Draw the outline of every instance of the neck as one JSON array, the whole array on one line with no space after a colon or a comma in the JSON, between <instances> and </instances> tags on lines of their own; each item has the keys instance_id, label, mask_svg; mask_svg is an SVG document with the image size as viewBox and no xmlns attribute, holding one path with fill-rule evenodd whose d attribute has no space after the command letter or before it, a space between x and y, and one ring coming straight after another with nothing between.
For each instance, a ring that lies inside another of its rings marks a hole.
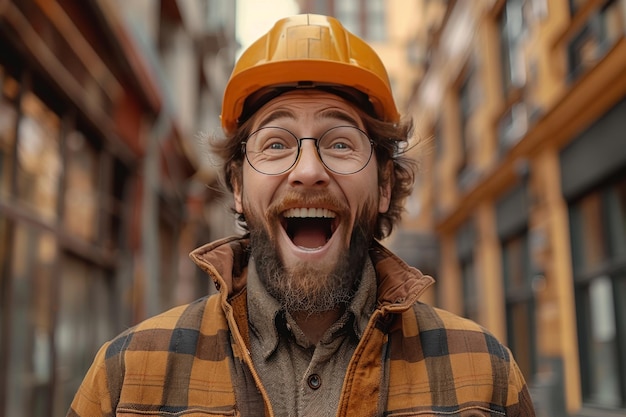
<instances>
[{"instance_id":1,"label":"neck","mask_svg":"<svg viewBox=\"0 0 626 417\"><path fill-rule=\"evenodd\" d=\"M306 312L296 312L292 313L292 316L304 334L313 345L317 345L325 333L339 318L343 312L343 308L338 307L335 309L313 314Z\"/></svg>"}]
</instances>

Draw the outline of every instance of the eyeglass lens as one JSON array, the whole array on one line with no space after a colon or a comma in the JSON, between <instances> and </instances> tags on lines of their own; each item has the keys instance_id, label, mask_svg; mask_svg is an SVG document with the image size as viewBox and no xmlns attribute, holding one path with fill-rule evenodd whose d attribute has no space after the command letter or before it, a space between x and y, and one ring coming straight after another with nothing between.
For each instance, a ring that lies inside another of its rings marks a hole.
<instances>
[{"instance_id":1,"label":"eyeglass lens","mask_svg":"<svg viewBox=\"0 0 626 417\"><path fill-rule=\"evenodd\" d=\"M286 172L295 165L299 156L302 140L316 140L317 149L320 159L329 170L341 174L351 174L362 170L369 162L372 152L372 144L368 136L358 128L351 126L337 126L326 131L319 139L311 138L298 138L288 130L280 127L264 127L252 133L248 138L245 144L246 159L255 170L268 175L274 175Z\"/></svg>"}]
</instances>

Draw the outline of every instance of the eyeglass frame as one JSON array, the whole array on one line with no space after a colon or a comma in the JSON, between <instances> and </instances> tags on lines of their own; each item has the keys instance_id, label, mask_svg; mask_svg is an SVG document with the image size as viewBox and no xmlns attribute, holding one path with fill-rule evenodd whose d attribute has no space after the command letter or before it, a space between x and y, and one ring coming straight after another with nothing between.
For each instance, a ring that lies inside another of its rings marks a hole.
<instances>
[{"instance_id":1,"label":"eyeglass frame","mask_svg":"<svg viewBox=\"0 0 626 417\"><path fill-rule=\"evenodd\" d=\"M319 159L327 170L339 175L353 175L365 169L369 164L372 158L376 144L364 130L356 126L350 125L337 125L326 130L318 137L299 137L288 129L280 126L264 126L255 130L248 135L245 140L241 142L241 148L247 162L254 170L264 175L273 176L285 174L294 168L297 164L302 154L302 140L314 140L316 152ZM367 138L370 145L370 152L368 157L362 167L355 171L347 173L336 171L328 166L322 157L319 146L319 142L326 134L334 129L343 128L341 127L351 128L359 131ZM297 154L292 164L287 168L277 173L268 174L260 170L253 165L248 156L247 149L247 144L250 137L265 129L268 129L271 128L282 130L290 134L297 141Z\"/></svg>"}]
</instances>

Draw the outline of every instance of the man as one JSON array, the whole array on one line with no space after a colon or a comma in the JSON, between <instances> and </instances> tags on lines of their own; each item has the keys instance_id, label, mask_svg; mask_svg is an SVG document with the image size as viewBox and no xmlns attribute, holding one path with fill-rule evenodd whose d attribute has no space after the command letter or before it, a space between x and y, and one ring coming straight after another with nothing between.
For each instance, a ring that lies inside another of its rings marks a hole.
<instances>
[{"instance_id":1,"label":"man","mask_svg":"<svg viewBox=\"0 0 626 417\"><path fill-rule=\"evenodd\" d=\"M418 302L419 295L434 281L399 259L377 242L391 232L413 183L413 166L402 154L411 131L411 122L401 121L393 100L386 71L375 52L365 43L345 30L336 19L315 15L301 15L281 20L240 57L225 91L221 120L227 140L213 142L215 153L223 158L226 185L234 194L234 207L240 222L250 233L208 244L192 252L191 257L214 281L220 293L156 316L123 333L101 349L72 404L68 416L156 415L343 416L423 415L428 416L534 416L534 412L525 382L508 350L477 324Z\"/></svg>"}]
</instances>

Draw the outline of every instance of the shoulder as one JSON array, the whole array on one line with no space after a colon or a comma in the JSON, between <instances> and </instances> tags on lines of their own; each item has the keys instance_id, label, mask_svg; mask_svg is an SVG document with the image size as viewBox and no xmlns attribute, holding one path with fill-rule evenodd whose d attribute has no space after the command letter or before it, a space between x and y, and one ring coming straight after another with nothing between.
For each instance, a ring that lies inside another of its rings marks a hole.
<instances>
[{"instance_id":1,"label":"shoulder","mask_svg":"<svg viewBox=\"0 0 626 417\"><path fill-rule=\"evenodd\" d=\"M525 382L509 349L486 329L473 321L423 303L415 303L412 307L402 313L400 319L395 321L389 337L389 356L396 372L391 375L395 385L405 387L412 384L431 393L436 390L437 395L427 397L436 401L438 406L475 408L479 406L496 411L497 414L513 416L533 416L532 405Z\"/></svg>"},{"instance_id":2,"label":"shoulder","mask_svg":"<svg viewBox=\"0 0 626 417\"><path fill-rule=\"evenodd\" d=\"M202 374L223 376L228 374L228 346L229 340L227 328L222 324L226 321L219 315L219 297L217 295L203 298L189 304L176 307L146 320L128 329L102 346L95 358L80 387L72 407L77 415L101 415L92 410L106 410L102 415L113 415L111 411L116 409L121 398L133 402L137 397L146 404L156 404L162 400L166 387L173 381L188 381L191 374L198 371L197 363L211 364L210 368L203 368ZM196 361L197 356L204 361Z\"/></svg>"},{"instance_id":3,"label":"shoulder","mask_svg":"<svg viewBox=\"0 0 626 417\"><path fill-rule=\"evenodd\" d=\"M419 334L419 338L424 349L428 349L437 346L439 356L443 354L450 355L464 353L488 354L507 363L511 360L509 350L489 331L475 322L447 311L418 302L404 316L403 327L407 327L407 316L409 316L409 327L412 327L415 334Z\"/></svg>"},{"instance_id":4,"label":"shoulder","mask_svg":"<svg viewBox=\"0 0 626 417\"><path fill-rule=\"evenodd\" d=\"M487 331L475 322L471 320L445 310L425 304L425 303L418 302L413 305L412 311L423 330L429 330L437 328L455 329L459 329L471 331Z\"/></svg>"},{"instance_id":5,"label":"shoulder","mask_svg":"<svg viewBox=\"0 0 626 417\"><path fill-rule=\"evenodd\" d=\"M145 320L121 333L108 343L106 349L106 358L117 356L128 350L136 352L162 351L167 352L190 349L195 342L205 333L214 333L218 330L211 328L211 322L214 326L220 320L206 320L207 315L214 316L219 309L212 308L218 301L216 295L199 299L189 304L178 306Z\"/></svg>"}]
</instances>

